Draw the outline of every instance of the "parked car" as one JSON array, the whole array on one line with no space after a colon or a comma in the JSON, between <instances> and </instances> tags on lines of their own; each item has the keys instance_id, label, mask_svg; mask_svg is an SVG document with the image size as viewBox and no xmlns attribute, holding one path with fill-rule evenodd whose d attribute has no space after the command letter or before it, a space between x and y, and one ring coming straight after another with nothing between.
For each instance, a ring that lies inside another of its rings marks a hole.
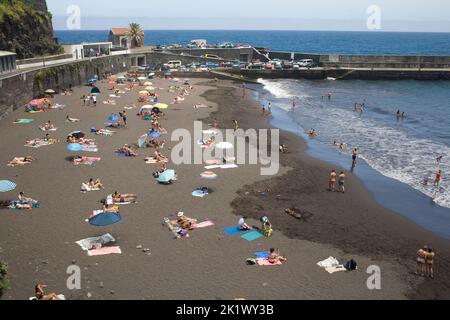
<instances>
[{"instance_id":1,"label":"parked car","mask_svg":"<svg viewBox=\"0 0 450 320\"><path fill-rule=\"evenodd\" d=\"M273 70L274 69L274 65L270 63L266 63L264 67L266 68L264 69Z\"/></svg>"},{"instance_id":2,"label":"parked car","mask_svg":"<svg viewBox=\"0 0 450 320\"><path fill-rule=\"evenodd\" d=\"M248 69L255 69L259 70L264 69L265 65L264 63L253 63L247 66Z\"/></svg>"},{"instance_id":3,"label":"parked car","mask_svg":"<svg viewBox=\"0 0 450 320\"><path fill-rule=\"evenodd\" d=\"M220 66L216 63L208 62L207 63L206 61L205 66L210 69L217 68Z\"/></svg>"},{"instance_id":4,"label":"parked car","mask_svg":"<svg viewBox=\"0 0 450 320\"><path fill-rule=\"evenodd\" d=\"M282 64L283 68L286 69L291 69L293 68L293 64L295 64L291 61L283 61Z\"/></svg>"},{"instance_id":5,"label":"parked car","mask_svg":"<svg viewBox=\"0 0 450 320\"><path fill-rule=\"evenodd\" d=\"M304 67L309 68L315 67L316 65L313 59L303 59L299 61L299 63L300 67Z\"/></svg>"}]
</instances>

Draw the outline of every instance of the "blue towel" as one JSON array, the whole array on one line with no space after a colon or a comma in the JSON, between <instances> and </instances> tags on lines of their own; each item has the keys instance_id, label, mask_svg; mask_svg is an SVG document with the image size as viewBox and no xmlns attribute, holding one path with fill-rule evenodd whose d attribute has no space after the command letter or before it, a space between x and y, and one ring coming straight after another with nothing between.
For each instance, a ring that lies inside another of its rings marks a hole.
<instances>
[{"instance_id":1,"label":"blue towel","mask_svg":"<svg viewBox=\"0 0 450 320\"><path fill-rule=\"evenodd\" d=\"M264 236L259 232L257 231L252 231L240 237L248 241L253 241L262 237Z\"/></svg>"},{"instance_id":2,"label":"blue towel","mask_svg":"<svg viewBox=\"0 0 450 320\"><path fill-rule=\"evenodd\" d=\"M264 259L268 259L270 254L270 252L268 251L264 252L256 252L255 254L256 258Z\"/></svg>"},{"instance_id":3,"label":"blue towel","mask_svg":"<svg viewBox=\"0 0 450 320\"><path fill-rule=\"evenodd\" d=\"M224 229L224 231L227 235L232 236L234 235L241 234L248 232L250 230L242 230L237 226L232 226L234 227L229 227Z\"/></svg>"},{"instance_id":4,"label":"blue towel","mask_svg":"<svg viewBox=\"0 0 450 320\"><path fill-rule=\"evenodd\" d=\"M202 198L208 195L208 193L206 193L200 190L195 190L192 192L192 196L196 197L200 197Z\"/></svg>"}]
</instances>

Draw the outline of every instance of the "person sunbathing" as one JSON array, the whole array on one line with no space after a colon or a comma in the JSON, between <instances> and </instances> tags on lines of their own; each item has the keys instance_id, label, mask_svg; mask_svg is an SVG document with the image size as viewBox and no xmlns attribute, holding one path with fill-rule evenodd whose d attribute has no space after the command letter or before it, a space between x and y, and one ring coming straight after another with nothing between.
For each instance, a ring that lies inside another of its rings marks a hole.
<instances>
[{"instance_id":1,"label":"person sunbathing","mask_svg":"<svg viewBox=\"0 0 450 320\"><path fill-rule=\"evenodd\" d=\"M279 251L274 249L275 248L271 248L270 251L268 260L271 264L280 263L287 261L287 259L279 254Z\"/></svg>"},{"instance_id":2,"label":"person sunbathing","mask_svg":"<svg viewBox=\"0 0 450 320\"><path fill-rule=\"evenodd\" d=\"M133 194L121 194L116 191L111 195L114 203L136 202L137 198L137 195Z\"/></svg>"},{"instance_id":3,"label":"person sunbathing","mask_svg":"<svg viewBox=\"0 0 450 320\"><path fill-rule=\"evenodd\" d=\"M66 119L67 122L75 123L80 122L80 119L72 118L69 116L67 116Z\"/></svg>"},{"instance_id":4,"label":"person sunbathing","mask_svg":"<svg viewBox=\"0 0 450 320\"><path fill-rule=\"evenodd\" d=\"M84 163L88 163L88 157L84 156L75 156L77 157L73 157L73 161L75 165L84 164Z\"/></svg>"},{"instance_id":5,"label":"person sunbathing","mask_svg":"<svg viewBox=\"0 0 450 320\"><path fill-rule=\"evenodd\" d=\"M129 157L136 157L138 154L131 149L128 145L124 145L124 146L118 149L117 151L118 153L122 153Z\"/></svg>"},{"instance_id":6,"label":"person sunbathing","mask_svg":"<svg viewBox=\"0 0 450 320\"><path fill-rule=\"evenodd\" d=\"M154 160L159 163L164 162L168 161L167 160L167 157L163 156L160 152L156 151L155 150L154 156Z\"/></svg>"},{"instance_id":7,"label":"person sunbathing","mask_svg":"<svg viewBox=\"0 0 450 320\"><path fill-rule=\"evenodd\" d=\"M53 123L52 125L50 120L46 123L44 124L46 125L41 126L42 130L45 131L53 130L56 128L53 125Z\"/></svg>"},{"instance_id":8,"label":"person sunbathing","mask_svg":"<svg viewBox=\"0 0 450 320\"><path fill-rule=\"evenodd\" d=\"M119 206L118 206L114 204L108 204L106 200L102 200L101 202L103 206L102 209L103 212L108 213L118 213L119 211Z\"/></svg>"},{"instance_id":9,"label":"person sunbathing","mask_svg":"<svg viewBox=\"0 0 450 320\"><path fill-rule=\"evenodd\" d=\"M195 223L197 223L197 221L196 219L192 219L186 216L185 216L184 212L179 212L177 215L178 218L177 223L181 228L189 230L192 230Z\"/></svg>"},{"instance_id":10,"label":"person sunbathing","mask_svg":"<svg viewBox=\"0 0 450 320\"><path fill-rule=\"evenodd\" d=\"M287 146L284 144L283 143L280 147L280 152L283 153L287 153L289 152Z\"/></svg>"},{"instance_id":11,"label":"person sunbathing","mask_svg":"<svg viewBox=\"0 0 450 320\"><path fill-rule=\"evenodd\" d=\"M249 230L253 229L245 222L246 217L242 217L239 219L238 226L239 230Z\"/></svg>"},{"instance_id":12,"label":"person sunbathing","mask_svg":"<svg viewBox=\"0 0 450 320\"><path fill-rule=\"evenodd\" d=\"M15 208L18 209L32 209L33 207L33 203L37 203L37 201L25 196L23 192L20 192L18 196L18 201L15 205Z\"/></svg>"},{"instance_id":13,"label":"person sunbathing","mask_svg":"<svg viewBox=\"0 0 450 320\"><path fill-rule=\"evenodd\" d=\"M215 137L213 136L208 139L209 140L203 141L203 145L209 146L214 145L215 141Z\"/></svg>"},{"instance_id":14,"label":"person sunbathing","mask_svg":"<svg viewBox=\"0 0 450 320\"><path fill-rule=\"evenodd\" d=\"M98 177L95 181L92 177L87 184L90 188L95 189L100 189L104 188L99 178Z\"/></svg>"},{"instance_id":15,"label":"person sunbathing","mask_svg":"<svg viewBox=\"0 0 450 320\"><path fill-rule=\"evenodd\" d=\"M37 300L52 301L56 300L60 300L56 294L54 293L48 294L46 295L44 291L47 287L47 285L39 284L38 283L35 287L35 296Z\"/></svg>"},{"instance_id":16,"label":"person sunbathing","mask_svg":"<svg viewBox=\"0 0 450 320\"><path fill-rule=\"evenodd\" d=\"M27 157L15 157L13 160L9 161L8 166L20 166L24 165L31 164L34 159L30 156L25 156Z\"/></svg>"}]
</instances>

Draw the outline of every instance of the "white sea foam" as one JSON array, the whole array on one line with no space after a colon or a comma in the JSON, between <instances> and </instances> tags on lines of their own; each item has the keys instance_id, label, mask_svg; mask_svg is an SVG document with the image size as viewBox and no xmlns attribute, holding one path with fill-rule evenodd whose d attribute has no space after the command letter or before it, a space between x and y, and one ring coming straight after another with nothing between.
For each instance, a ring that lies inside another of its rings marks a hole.
<instances>
[{"instance_id":1,"label":"white sea foam","mask_svg":"<svg viewBox=\"0 0 450 320\"><path fill-rule=\"evenodd\" d=\"M441 188L435 188L433 184L437 167L435 159L439 155L445 155L439 168L445 173L450 171L450 147L429 139L416 137L403 130L401 126L391 126L369 117L363 117L349 109L343 109L330 104L323 108L318 101L311 102L307 98L292 115L294 120L303 128L315 128L319 134L318 140L328 144L334 141L347 143L349 154L352 147L358 147L361 153L361 157L373 168L384 175L407 184L432 198L437 204L450 208L450 181L444 178L441 182ZM287 86L283 81L262 81L266 89L279 98L287 98L293 96L296 88ZM428 186L422 183L428 177ZM288 108L287 104L284 109Z\"/></svg>"}]
</instances>

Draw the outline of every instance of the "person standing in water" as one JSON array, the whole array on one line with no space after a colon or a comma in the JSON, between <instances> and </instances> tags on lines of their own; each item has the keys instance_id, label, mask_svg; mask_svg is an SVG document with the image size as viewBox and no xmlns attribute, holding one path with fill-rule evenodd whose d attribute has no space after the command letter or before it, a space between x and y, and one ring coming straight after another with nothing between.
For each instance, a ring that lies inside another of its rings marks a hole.
<instances>
[{"instance_id":1,"label":"person standing in water","mask_svg":"<svg viewBox=\"0 0 450 320\"><path fill-rule=\"evenodd\" d=\"M438 166L439 166L442 160L443 156L444 155L440 155L437 159L436 157L436 162Z\"/></svg>"},{"instance_id":2,"label":"person standing in water","mask_svg":"<svg viewBox=\"0 0 450 320\"><path fill-rule=\"evenodd\" d=\"M293 97L292 108L292 112L294 112L296 107L296 97Z\"/></svg>"},{"instance_id":3,"label":"person standing in water","mask_svg":"<svg viewBox=\"0 0 450 320\"><path fill-rule=\"evenodd\" d=\"M271 114L271 107L272 107L270 102L269 101L268 108L268 114Z\"/></svg>"},{"instance_id":4,"label":"person standing in water","mask_svg":"<svg viewBox=\"0 0 450 320\"><path fill-rule=\"evenodd\" d=\"M435 177L434 185L435 187L439 187L439 186L441 179L442 175L442 171L440 170L438 170Z\"/></svg>"},{"instance_id":5,"label":"person standing in water","mask_svg":"<svg viewBox=\"0 0 450 320\"><path fill-rule=\"evenodd\" d=\"M358 154L358 148L354 148L352 151L352 168L355 168L356 166Z\"/></svg>"}]
</instances>

